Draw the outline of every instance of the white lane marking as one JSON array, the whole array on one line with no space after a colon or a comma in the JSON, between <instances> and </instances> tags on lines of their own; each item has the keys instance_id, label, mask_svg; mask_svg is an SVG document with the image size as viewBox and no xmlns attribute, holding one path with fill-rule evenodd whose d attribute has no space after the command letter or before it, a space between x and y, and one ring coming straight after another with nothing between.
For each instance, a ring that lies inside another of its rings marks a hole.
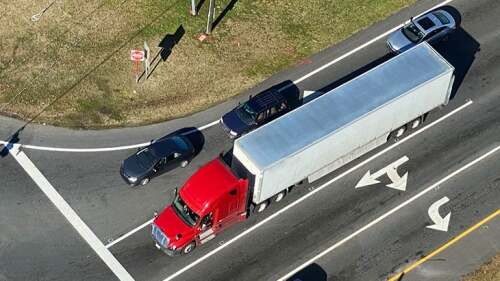
<instances>
[{"instance_id":1,"label":"white lane marking","mask_svg":"<svg viewBox=\"0 0 500 281\"><path fill-rule=\"evenodd\" d=\"M403 25L409 21L405 21L405 22L397 26L396 26L380 35L342 55L320 67L301 77L289 84L279 89L280 90L284 90L293 85L297 85L308 78L327 68L351 55L368 46L379 40L385 36L403 26ZM63 152L101 152L121 150L140 147L141 146L147 145L147 143L133 145L123 146L104 148L86 149L70 148L66 148L48 147L40 146L28 145L22 146L29 149L40 150ZM455 0L446 0L419 14L414 17L417 17L441 6L442 6L447 4ZM202 126L197 129L202 130L213 126L219 122L219 119L208 124ZM8 142L0 140L0 143L4 144Z\"/></svg>"},{"instance_id":2,"label":"white lane marking","mask_svg":"<svg viewBox=\"0 0 500 281\"><path fill-rule=\"evenodd\" d=\"M302 98L306 98L311 95L315 94L319 94L319 92L315 91L304 90L303 93L303 94Z\"/></svg>"},{"instance_id":3,"label":"white lane marking","mask_svg":"<svg viewBox=\"0 0 500 281\"><path fill-rule=\"evenodd\" d=\"M151 142L146 142L144 143L136 144L124 146L111 147L103 148L70 148L50 147L31 145L22 145L23 149L28 149L58 152L106 152L124 150L137 148L149 145ZM182 133L184 135L189 135L197 130L201 131L210 127L220 122L218 120L211 123L202 126L196 129L193 129L189 131ZM7 144L8 142L0 140L0 144Z\"/></svg>"},{"instance_id":4,"label":"white lane marking","mask_svg":"<svg viewBox=\"0 0 500 281\"><path fill-rule=\"evenodd\" d=\"M451 212L448 213L444 218L442 217L441 216L439 212L439 208L443 205L449 202L450 200L449 198L445 196L431 205L428 210L428 214L434 224L426 226L426 228L434 229L435 230L447 232L451 216Z\"/></svg>"},{"instance_id":5,"label":"white lane marking","mask_svg":"<svg viewBox=\"0 0 500 281\"><path fill-rule=\"evenodd\" d=\"M153 222L154 218L151 219L137 227L123 235L118 238L110 243L106 245L106 249L107 247L108 249L119 242L127 238L135 233Z\"/></svg>"},{"instance_id":6,"label":"white lane marking","mask_svg":"<svg viewBox=\"0 0 500 281\"><path fill-rule=\"evenodd\" d=\"M428 187L416 195L374 220L338 242L314 257L279 279L279 281L285 280L289 278L296 273L343 244L347 242L358 235L384 219L394 213L421 197L427 193L445 182L451 178L455 176L486 158L496 152L500 150L500 146L498 146L484 154L448 175L437 182Z\"/></svg>"},{"instance_id":7,"label":"white lane marking","mask_svg":"<svg viewBox=\"0 0 500 281\"><path fill-rule=\"evenodd\" d=\"M33 163L25 154L25 153L19 150L20 144L13 144L11 149L9 151L14 158L26 172L61 213L80 235L105 263L118 278L123 281L134 281L134 279L104 245L86 224L56 190Z\"/></svg>"},{"instance_id":8,"label":"white lane marking","mask_svg":"<svg viewBox=\"0 0 500 281\"><path fill-rule=\"evenodd\" d=\"M407 137L375 154L367 159L346 171L322 185L293 202L279 210L263 220L229 240L222 245L206 254L197 260L186 266L165 279L163 280L168 281L173 279L183 273L210 257L261 226L305 200L326 187L344 177L374 159L411 139L416 136L455 114L473 103L472 101L468 101L468 102L433 122L417 131Z\"/></svg>"}]
</instances>

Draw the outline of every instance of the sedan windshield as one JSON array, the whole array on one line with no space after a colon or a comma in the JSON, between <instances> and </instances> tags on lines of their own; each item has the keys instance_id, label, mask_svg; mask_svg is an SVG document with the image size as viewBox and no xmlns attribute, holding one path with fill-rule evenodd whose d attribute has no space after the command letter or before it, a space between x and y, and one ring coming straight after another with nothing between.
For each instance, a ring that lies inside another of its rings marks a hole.
<instances>
[{"instance_id":1,"label":"sedan windshield","mask_svg":"<svg viewBox=\"0 0 500 281\"><path fill-rule=\"evenodd\" d=\"M155 161L155 157L154 156L148 148L145 148L137 153L136 155L140 165L144 168L149 168L154 165Z\"/></svg>"},{"instance_id":2,"label":"sedan windshield","mask_svg":"<svg viewBox=\"0 0 500 281\"><path fill-rule=\"evenodd\" d=\"M410 23L402 29L403 34L411 41L414 43L418 42L423 36L423 33L412 23Z\"/></svg>"},{"instance_id":3,"label":"sedan windshield","mask_svg":"<svg viewBox=\"0 0 500 281\"><path fill-rule=\"evenodd\" d=\"M190 209L185 202L181 199L179 195L177 195L173 203L173 206L175 211L180 218L187 224L192 227L195 226L199 218L199 216Z\"/></svg>"}]
</instances>

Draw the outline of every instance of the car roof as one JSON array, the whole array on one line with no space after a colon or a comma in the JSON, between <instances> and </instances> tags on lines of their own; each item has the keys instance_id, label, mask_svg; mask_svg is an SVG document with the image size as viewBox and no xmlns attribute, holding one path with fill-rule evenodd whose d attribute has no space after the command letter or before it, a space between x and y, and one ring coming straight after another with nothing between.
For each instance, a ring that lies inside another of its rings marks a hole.
<instances>
[{"instance_id":1,"label":"car roof","mask_svg":"<svg viewBox=\"0 0 500 281\"><path fill-rule=\"evenodd\" d=\"M437 17L432 13L434 12L438 12L448 17L446 12L441 10L435 10L437 11L430 12L417 18L413 20L413 23L418 26L420 30L424 33L424 36L433 31L446 25L441 23Z\"/></svg>"},{"instance_id":2,"label":"car roof","mask_svg":"<svg viewBox=\"0 0 500 281\"><path fill-rule=\"evenodd\" d=\"M284 102L285 100L284 96L277 91L273 90L269 90L259 94L257 96L250 98L247 102L247 103L251 108L257 112L261 112L262 110L266 109L271 106Z\"/></svg>"},{"instance_id":3,"label":"car roof","mask_svg":"<svg viewBox=\"0 0 500 281\"><path fill-rule=\"evenodd\" d=\"M169 138L161 139L155 141L148 147L155 156L159 158L170 155L173 152L178 150L179 146L174 142L173 137L170 137ZM178 137L179 136L174 136L174 137Z\"/></svg>"}]
</instances>

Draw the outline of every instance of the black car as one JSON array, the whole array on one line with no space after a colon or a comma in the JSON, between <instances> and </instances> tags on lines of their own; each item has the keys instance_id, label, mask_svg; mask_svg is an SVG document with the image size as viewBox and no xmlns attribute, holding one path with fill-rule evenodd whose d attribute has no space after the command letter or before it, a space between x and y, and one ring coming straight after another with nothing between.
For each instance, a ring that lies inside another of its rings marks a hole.
<instances>
[{"instance_id":1,"label":"black car","mask_svg":"<svg viewBox=\"0 0 500 281\"><path fill-rule=\"evenodd\" d=\"M246 102L239 105L231 111L222 116L220 122L224 130L232 140L282 115L291 109L286 98L279 92L275 90L269 90L252 97Z\"/></svg>"},{"instance_id":2,"label":"black car","mask_svg":"<svg viewBox=\"0 0 500 281\"><path fill-rule=\"evenodd\" d=\"M120 173L123 179L129 184L133 186L144 185L148 183L152 178L175 168L178 166L185 167L194 156L195 150L189 139L183 136L172 136L159 139L153 142L148 146L140 149L133 155L123 161L120 169Z\"/></svg>"}]
</instances>

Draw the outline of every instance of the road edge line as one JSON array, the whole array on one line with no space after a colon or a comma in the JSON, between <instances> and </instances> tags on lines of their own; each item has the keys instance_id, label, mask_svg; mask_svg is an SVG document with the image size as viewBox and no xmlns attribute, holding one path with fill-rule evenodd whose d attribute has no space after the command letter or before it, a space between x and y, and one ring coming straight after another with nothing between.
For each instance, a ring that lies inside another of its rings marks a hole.
<instances>
[{"instance_id":1,"label":"road edge line","mask_svg":"<svg viewBox=\"0 0 500 281\"><path fill-rule=\"evenodd\" d=\"M397 281L401 276L406 274L410 272L418 266L440 253L470 234L471 233L484 224L490 221L500 214L500 209L497 210L469 228L467 230L456 236L426 256L415 262L397 274L388 279L388 281Z\"/></svg>"}]
</instances>

